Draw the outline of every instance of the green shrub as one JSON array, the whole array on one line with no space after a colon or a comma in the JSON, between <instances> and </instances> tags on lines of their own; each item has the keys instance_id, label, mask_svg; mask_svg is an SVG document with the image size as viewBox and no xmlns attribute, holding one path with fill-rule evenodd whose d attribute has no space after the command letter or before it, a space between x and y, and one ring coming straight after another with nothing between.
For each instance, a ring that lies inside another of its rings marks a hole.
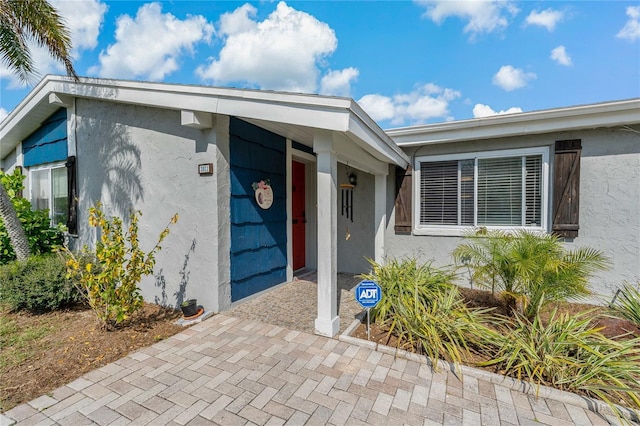
<instances>
[{"instance_id":1,"label":"green shrub","mask_svg":"<svg viewBox=\"0 0 640 426\"><path fill-rule=\"evenodd\" d=\"M611 307L612 313L616 316L623 318L634 323L640 328L640 281L634 286L628 283L623 286Z\"/></svg>"},{"instance_id":2,"label":"green shrub","mask_svg":"<svg viewBox=\"0 0 640 426\"><path fill-rule=\"evenodd\" d=\"M76 303L82 300L82 296L73 284L66 277L66 268L64 259L57 255L50 254L48 255L34 256L23 262L16 261L0 266L0 302L9 306L11 310L17 311L24 310L35 312L49 311L63 308Z\"/></svg>"},{"instance_id":3,"label":"green shrub","mask_svg":"<svg viewBox=\"0 0 640 426\"><path fill-rule=\"evenodd\" d=\"M503 334L499 335L499 350L491 360L481 364L487 366L495 366L499 371L516 378L530 381L538 385L549 385L559 389L574 392L580 392L599 399L610 405L617 412L613 404L621 403L635 410L640 409L640 339L610 340L593 328L592 322L594 315L592 311L576 315L559 315L555 309L545 324L537 314L532 321L521 315L515 315L512 326Z\"/></svg>"},{"instance_id":4,"label":"green shrub","mask_svg":"<svg viewBox=\"0 0 640 426\"><path fill-rule=\"evenodd\" d=\"M383 266L371 261L374 273L363 275L363 278L374 280L382 287L382 298L376 307L371 309L372 319L379 324L389 328L389 333L398 337L398 345L416 349L430 357L436 367L439 357L455 362L460 362L468 350L486 351L485 345L495 340L493 331L483 324L498 321L488 316L489 309L470 309L464 304L457 288L453 283L454 274L449 271L432 267L428 264L419 266L414 258L402 261L392 260Z\"/></svg>"},{"instance_id":5,"label":"green shrub","mask_svg":"<svg viewBox=\"0 0 640 426\"><path fill-rule=\"evenodd\" d=\"M152 273L155 262L155 256L161 248L160 244L169 233L169 225L177 222L178 214L174 215L167 226L160 234L156 243L150 251L146 253L139 247L138 232L138 223L141 212L135 211L131 213L129 226L126 233L123 229L122 219L117 217L107 218L101 210L101 205L98 201L89 211L89 225L99 228L100 241L97 242L95 253L91 253L86 246L82 255L75 254L67 249L63 249L67 258L67 276L76 280L89 305L104 328L111 330L143 307L143 298L138 287L141 278Z\"/></svg>"},{"instance_id":6,"label":"green shrub","mask_svg":"<svg viewBox=\"0 0 640 426\"><path fill-rule=\"evenodd\" d=\"M540 307L549 302L564 301L590 295L589 280L594 273L608 268L608 261L601 251L586 247L568 251L564 247L560 239L554 235L535 233L523 230L512 233L483 230L469 237L470 241L459 246L452 253L457 264L466 264L471 268L473 282L480 286L502 292L509 304L530 319L534 318Z\"/></svg>"},{"instance_id":7,"label":"green shrub","mask_svg":"<svg viewBox=\"0 0 640 426\"><path fill-rule=\"evenodd\" d=\"M27 199L18 196L24 188L23 181L25 177L16 169L13 174L6 174L0 170L0 181L7 191L16 211L17 216L23 227L24 231L29 243L30 253L34 255L48 253L52 252L57 247L63 244L63 236L64 226L60 225L53 227L50 226L49 210L41 210L33 211L31 204ZM0 218L0 264L5 264L16 259L15 254L3 222Z\"/></svg>"}]
</instances>

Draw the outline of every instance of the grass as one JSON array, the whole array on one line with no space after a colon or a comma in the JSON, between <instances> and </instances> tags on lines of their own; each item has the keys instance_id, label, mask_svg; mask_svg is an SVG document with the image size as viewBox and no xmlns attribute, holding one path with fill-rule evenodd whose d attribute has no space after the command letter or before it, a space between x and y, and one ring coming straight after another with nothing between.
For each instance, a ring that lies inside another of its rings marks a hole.
<instances>
[{"instance_id":1,"label":"grass","mask_svg":"<svg viewBox=\"0 0 640 426\"><path fill-rule=\"evenodd\" d=\"M0 368L10 368L18 365L32 357L42 350L42 339L55 329L54 325L49 323L45 320L40 321L22 328L16 320L4 315L0 316L0 347L2 350L0 353Z\"/></svg>"}]
</instances>

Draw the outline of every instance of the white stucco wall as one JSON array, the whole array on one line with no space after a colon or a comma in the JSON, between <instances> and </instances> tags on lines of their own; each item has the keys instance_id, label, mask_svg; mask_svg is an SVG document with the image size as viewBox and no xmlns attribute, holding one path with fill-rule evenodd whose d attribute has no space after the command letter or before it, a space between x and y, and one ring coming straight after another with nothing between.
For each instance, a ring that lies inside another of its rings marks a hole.
<instances>
[{"instance_id":1,"label":"white stucco wall","mask_svg":"<svg viewBox=\"0 0 640 426\"><path fill-rule=\"evenodd\" d=\"M374 176L356 169L350 168L339 162L337 174L338 182L337 207L337 246L338 272L359 274L370 270L370 265L366 258L374 259L374 239L375 235L374 214L375 180ZM357 185L353 190L353 221L345 215L342 215L342 200L340 184L348 184L348 176L352 171L357 177Z\"/></svg>"},{"instance_id":2,"label":"white stucco wall","mask_svg":"<svg viewBox=\"0 0 640 426\"><path fill-rule=\"evenodd\" d=\"M201 130L187 128L180 125L180 112L78 99L76 105L77 121L77 150L79 205L78 217L79 243L93 245L96 237L95 230L87 225L88 209L96 200L102 200L106 214L127 217L131 209L141 210L140 233L141 248L149 250L173 214L178 213L180 217L178 223L170 227L170 232L156 258L154 276L144 278L140 285L145 299L176 307L185 298L196 298L205 308L217 311L229 305L228 265L229 261L228 210L229 187L228 176L228 118L220 117L215 121L215 129ZM214 163L214 175L199 176L197 166L201 163Z\"/></svg>"},{"instance_id":3,"label":"white stucco wall","mask_svg":"<svg viewBox=\"0 0 640 426\"><path fill-rule=\"evenodd\" d=\"M592 302L601 302L610 300L614 292L626 281L635 282L640 279L640 134L617 128L610 128L524 136L483 141L454 143L416 148L407 151L410 156L421 156L528 147L549 146L551 158L550 170L553 171L553 147L556 140L582 139L582 146L580 192L580 228L578 238L565 241L568 248L587 246L603 251L611 260L611 269L594 277L591 282L592 290L605 298L591 298ZM452 264L451 251L464 240L460 237L396 235L394 231L394 191L389 189L387 202L389 218L386 234L385 251L387 257L413 256L423 261L433 261L434 266L443 266ZM460 284L468 284L468 272L460 269ZM388 188L395 188L394 175L389 175ZM553 194L549 193L550 207Z\"/></svg>"},{"instance_id":4,"label":"white stucco wall","mask_svg":"<svg viewBox=\"0 0 640 426\"><path fill-rule=\"evenodd\" d=\"M12 150L2 161L2 169L8 174L13 172L14 168L18 165L17 160L17 149ZM21 146L17 147L21 149Z\"/></svg>"}]
</instances>

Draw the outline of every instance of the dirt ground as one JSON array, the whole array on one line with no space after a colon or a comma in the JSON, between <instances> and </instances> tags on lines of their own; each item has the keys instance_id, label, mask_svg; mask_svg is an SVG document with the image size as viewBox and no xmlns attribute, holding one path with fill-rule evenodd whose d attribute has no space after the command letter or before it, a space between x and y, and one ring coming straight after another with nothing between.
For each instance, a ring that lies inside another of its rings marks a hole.
<instances>
[{"instance_id":1,"label":"dirt ground","mask_svg":"<svg viewBox=\"0 0 640 426\"><path fill-rule=\"evenodd\" d=\"M72 381L88 372L121 358L131 352L164 339L183 330L183 327L172 324L181 316L180 312L164 309L154 304L145 304L142 312L132 317L127 327L123 327L114 331L102 331L92 312L85 308L80 308L38 315L1 312L4 330L9 326L14 329L38 329L43 336L32 336L27 343L19 342L1 347L0 378L0 412L6 411L19 404L27 402ZM6 336L0 336L1 340L6 342Z\"/></svg>"}]
</instances>

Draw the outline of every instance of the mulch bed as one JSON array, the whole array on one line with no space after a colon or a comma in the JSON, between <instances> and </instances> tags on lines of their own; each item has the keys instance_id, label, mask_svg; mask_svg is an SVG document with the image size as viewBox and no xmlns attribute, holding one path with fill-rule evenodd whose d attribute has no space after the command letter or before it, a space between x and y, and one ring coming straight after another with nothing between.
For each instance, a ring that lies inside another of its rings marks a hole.
<instances>
[{"instance_id":1,"label":"mulch bed","mask_svg":"<svg viewBox=\"0 0 640 426\"><path fill-rule=\"evenodd\" d=\"M162 340L185 329L173 324L181 315L179 311L170 310L151 304L145 304L143 310L130 319L126 325L114 331L104 331L98 324L92 311L85 308L78 307L73 309L37 315L22 313L2 313L9 320L15 319L19 327L26 327L30 324L39 324L46 323L52 326L52 331L42 338L34 341L35 349L34 354L16 366L2 367L0 371L0 411L5 411L49 392L72 381L88 372L117 360L136 350ZM3 352L13 350L9 348L1 348Z\"/></svg>"},{"instance_id":2,"label":"mulch bed","mask_svg":"<svg viewBox=\"0 0 640 426\"><path fill-rule=\"evenodd\" d=\"M557 307L557 313L575 315L587 311L594 311L594 314L603 314L594 323L595 327L602 328L601 333L609 338L625 338L640 337L640 327L624 319L605 316L606 308L594 305L566 302L552 304L545 308L541 315L543 321L549 318L550 313ZM510 316L510 308L500 298L489 291L475 289L459 288L467 306L474 308L494 308L497 315ZM389 334L388 329L372 323L370 330L370 340L376 343L392 347L398 347L398 339L394 336ZM363 322L350 335L367 341L366 316L363 316ZM483 361L476 355L470 354L469 359L477 361ZM413 348L401 346L402 348L411 352L416 352Z\"/></svg>"}]
</instances>

